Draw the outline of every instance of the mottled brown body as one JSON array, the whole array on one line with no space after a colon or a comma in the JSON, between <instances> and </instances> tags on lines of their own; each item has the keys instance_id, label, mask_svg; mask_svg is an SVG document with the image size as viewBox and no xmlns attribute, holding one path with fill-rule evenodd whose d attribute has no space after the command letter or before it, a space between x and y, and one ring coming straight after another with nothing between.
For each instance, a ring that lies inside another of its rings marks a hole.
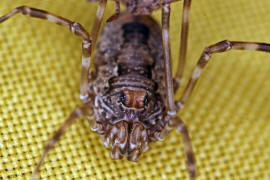
<instances>
[{"instance_id":1,"label":"mottled brown body","mask_svg":"<svg viewBox=\"0 0 270 180\"><path fill-rule=\"evenodd\" d=\"M116 20L106 25L100 38L95 59L96 75L95 80L89 85L90 89L90 94L95 94L94 108L96 124L92 128L101 135L106 146L111 145L111 157L115 159L122 158L126 152L129 160L136 161L139 159L141 152L147 150L151 142L161 139L160 134L166 127L167 123L164 116L166 96L162 50L161 30L157 23L149 16L138 16L136 17L126 13L122 15ZM92 117L89 118L93 121Z\"/></svg>"}]
</instances>

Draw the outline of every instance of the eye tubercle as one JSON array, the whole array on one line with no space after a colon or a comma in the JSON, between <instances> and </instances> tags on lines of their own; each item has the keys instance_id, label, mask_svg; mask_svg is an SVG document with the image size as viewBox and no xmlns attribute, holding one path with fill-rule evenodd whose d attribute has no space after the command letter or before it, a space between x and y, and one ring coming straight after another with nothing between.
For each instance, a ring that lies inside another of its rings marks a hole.
<instances>
[{"instance_id":1,"label":"eye tubercle","mask_svg":"<svg viewBox=\"0 0 270 180\"><path fill-rule=\"evenodd\" d=\"M142 90L133 90L125 89L124 88L123 93L121 96L121 101L126 107L135 108L143 108L146 104L147 106L148 101L147 92Z\"/></svg>"}]
</instances>

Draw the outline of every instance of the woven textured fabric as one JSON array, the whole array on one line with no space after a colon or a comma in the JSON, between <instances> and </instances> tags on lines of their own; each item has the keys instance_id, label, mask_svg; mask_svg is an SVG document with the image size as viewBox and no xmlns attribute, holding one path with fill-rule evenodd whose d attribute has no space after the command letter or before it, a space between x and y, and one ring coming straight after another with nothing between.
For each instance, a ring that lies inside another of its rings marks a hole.
<instances>
[{"instance_id":1,"label":"woven textured fabric","mask_svg":"<svg viewBox=\"0 0 270 180\"><path fill-rule=\"evenodd\" d=\"M79 94L81 55L81 40L64 28L42 20L16 15L17 16L0 25L0 155L0 179L28 179L38 160L47 141L76 106L80 105ZM189 101L179 114L189 127L197 161L198 179L266 179L270 179L270 57L270 53L243 51L231 51L225 53L214 55L202 75ZM138 163L130 162L126 160L116 161L110 159L110 153L101 142L99 135L91 131L87 119L80 119L63 136L52 151L51 150L42 167L39 177L43 179L187 179L188 176L181 135L174 130L169 135L165 141L153 143L150 149L142 157ZM192 4L189 39L188 58L185 70L183 84L176 97L179 97L188 78L204 47L225 39L232 40L247 41L270 42L270 0L256 0L194 0ZM84 0L47 0L43 1L11 0L0 0L0 16L17 6L27 5L47 10L82 24L90 31L93 23L96 8L96 4L88 3ZM176 72L176 67L179 45L180 22L182 6L182 2L173 3L171 15L171 31L172 43L173 71ZM114 3L109 1L105 19L114 13ZM160 10L152 14L160 21Z\"/></svg>"}]
</instances>

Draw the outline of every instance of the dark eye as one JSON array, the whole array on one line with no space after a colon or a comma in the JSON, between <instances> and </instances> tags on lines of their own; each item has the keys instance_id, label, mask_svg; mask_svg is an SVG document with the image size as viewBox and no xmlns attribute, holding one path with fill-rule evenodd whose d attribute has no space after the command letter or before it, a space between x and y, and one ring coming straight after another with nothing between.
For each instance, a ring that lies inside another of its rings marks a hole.
<instances>
[{"instance_id":1,"label":"dark eye","mask_svg":"<svg viewBox=\"0 0 270 180\"><path fill-rule=\"evenodd\" d=\"M124 105L126 105L126 94L125 93L121 93L120 98L121 103Z\"/></svg>"},{"instance_id":2,"label":"dark eye","mask_svg":"<svg viewBox=\"0 0 270 180\"><path fill-rule=\"evenodd\" d=\"M149 100L148 102L148 96L147 95L145 96L143 101L145 106L148 105Z\"/></svg>"}]
</instances>

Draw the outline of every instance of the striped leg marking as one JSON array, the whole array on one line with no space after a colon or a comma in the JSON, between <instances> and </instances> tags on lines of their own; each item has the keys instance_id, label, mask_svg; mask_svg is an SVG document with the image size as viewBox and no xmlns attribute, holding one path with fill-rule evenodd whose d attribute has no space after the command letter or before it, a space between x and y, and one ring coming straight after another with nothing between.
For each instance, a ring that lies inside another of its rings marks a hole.
<instances>
[{"instance_id":1,"label":"striped leg marking","mask_svg":"<svg viewBox=\"0 0 270 180\"><path fill-rule=\"evenodd\" d=\"M32 174L31 179L31 180L35 180L36 179L39 172L39 170L49 152L55 145L59 140L61 136L65 133L68 128L74 123L76 119L81 118L86 115L92 112L90 105L89 107L89 104L86 104L79 108L76 108L65 121L61 126L54 134L52 138L48 141L40 158L37 165L36 165L35 169Z\"/></svg>"},{"instance_id":2,"label":"striped leg marking","mask_svg":"<svg viewBox=\"0 0 270 180\"><path fill-rule=\"evenodd\" d=\"M245 42L231 41L225 40L212 45L205 48L197 64L194 69L191 77L179 101L177 101L176 100L177 110L180 110L184 105L190 96L193 90L196 83L200 76L203 69L210 59L212 54L215 53L225 52L232 49L239 50L252 50L259 51L270 52L270 44L263 43L249 42Z\"/></svg>"},{"instance_id":3,"label":"striped leg marking","mask_svg":"<svg viewBox=\"0 0 270 180\"><path fill-rule=\"evenodd\" d=\"M1 23L14 16L15 14L20 13L27 16L37 18L44 19L50 22L63 26L67 28L74 34L78 36L83 39L82 46L82 68L81 87L81 93L80 97L85 103L88 99L88 73L90 69L91 59L92 40L89 34L84 28L83 26L78 23L70 21L70 20L64 18L53 14L43 10L38 9L25 6L21 6L14 9L5 15L1 17L0 18L0 23Z\"/></svg>"}]
</instances>

